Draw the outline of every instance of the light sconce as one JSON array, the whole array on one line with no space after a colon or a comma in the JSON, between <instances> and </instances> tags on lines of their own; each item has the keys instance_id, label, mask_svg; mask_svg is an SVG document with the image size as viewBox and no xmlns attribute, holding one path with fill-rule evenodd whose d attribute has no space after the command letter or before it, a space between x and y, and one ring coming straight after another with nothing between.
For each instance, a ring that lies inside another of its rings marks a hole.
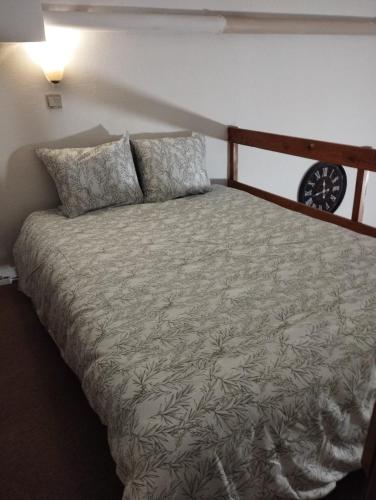
<instances>
[{"instance_id":1,"label":"light sconce","mask_svg":"<svg viewBox=\"0 0 376 500\"><path fill-rule=\"evenodd\" d=\"M25 44L28 53L34 62L40 65L48 81L55 84L59 83L63 77L65 67L73 57L74 51L78 44L79 40L79 31L71 29L49 26L45 26L46 42L35 42Z\"/></svg>"}]
</instances>

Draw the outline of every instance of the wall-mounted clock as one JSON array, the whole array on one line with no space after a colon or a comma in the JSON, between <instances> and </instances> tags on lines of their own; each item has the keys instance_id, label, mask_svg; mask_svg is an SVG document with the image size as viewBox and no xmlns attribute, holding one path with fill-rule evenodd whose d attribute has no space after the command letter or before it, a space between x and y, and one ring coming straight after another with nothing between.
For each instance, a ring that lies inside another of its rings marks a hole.
<instances>
[{"instance_id":1,"label":"wall-mounted clock","mask_svg":"<svg viewBox=\"0 0 376 500\"><path fill-rule=\"evenodd\" d=\"M347 184L347 180L346 173L343 167L339 165L318 162L308 169L301 182L298 193L298 201L308 206L333 213L340 205L345 195Z\"/></svg>"}]
</instances>

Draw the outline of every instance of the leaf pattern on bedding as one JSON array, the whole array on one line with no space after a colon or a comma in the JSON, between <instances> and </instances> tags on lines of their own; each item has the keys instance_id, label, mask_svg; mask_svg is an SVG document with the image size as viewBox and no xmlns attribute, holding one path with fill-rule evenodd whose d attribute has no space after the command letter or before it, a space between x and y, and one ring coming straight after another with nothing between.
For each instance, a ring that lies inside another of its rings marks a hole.
<instances>
[{"instance_id":1,"label":"leaf pattern on bedding","mask_svg":"<svg viewBox=\"0 0 376 500\"><path fill-rule=\"evenodd\" d=\"M262 500L323 498L346 473L358 467L376 393L375 347L376 305L376 244L375 240L276 206L241 192L217 186L210 193L166 202L109 208L74 219L66 219L56 210L34 213L26 220L14 250L21 289L31 297L42 320L47 326L66 360L81 380L87 398L108 428L109 445L125 488L123 500L202 499Z\"/></svg>"},{"instance_id":2,"label":"leaf pattern on bedding","mask_svg":"<svg viewBox=\"0 0 376 500\"><path fill-rule=\"evenodd\" d=\"M37 156L42 160L55 183L62 205L63 213L69 217L75 217L89 211L112 205L133 204L143 202L143 195L138 180L134 165L128 136L126 135L119 140L93 147L56 149L40 148L36 150Z\"/></svg>"},{"instance_id":3,"label":"leaf pattern on bedding","mask_svg":"<svg viewBox=\"0 0 376 500\"><path fill-rule=\"evenodd\" d=\"M137 168L146 202L158 202L180 197L208 192L212 188L205 167L205 138L202 134L193 133L190 137L167 137L155 139L131 139L135 152Z\"/></svg>"}]
</instances>

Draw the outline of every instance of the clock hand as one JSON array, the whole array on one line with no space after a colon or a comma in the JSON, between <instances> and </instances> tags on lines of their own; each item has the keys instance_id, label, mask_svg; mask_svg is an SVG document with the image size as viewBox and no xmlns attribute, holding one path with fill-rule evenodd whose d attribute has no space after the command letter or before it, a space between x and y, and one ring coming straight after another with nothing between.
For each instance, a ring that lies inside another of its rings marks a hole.
<instances>
[{"instance_id":1,"label":"clock hand","mask_svg":"<svg viewBox=\"0 0 376 500\"><path fill-rule=\"evenodd\" d=\"M321 192L315 194L312 196L317 196L323 194L324 194L330 191L329 187L328 189L324 190ZM324 197L325 199L325 196Z\"/></svg>"},{"instance_id":2,"label":"clock hand","mask_svg":"<svg viewBox=\"0 0 376 500\"><path fill-rule=\"evenodd\" d=\"M328 190L330 189L326 190L325 189L325 180L324 178L323 185L323 200L325 200L326 196L326 192L330 191Z\"/></svg>"}]
</instances>

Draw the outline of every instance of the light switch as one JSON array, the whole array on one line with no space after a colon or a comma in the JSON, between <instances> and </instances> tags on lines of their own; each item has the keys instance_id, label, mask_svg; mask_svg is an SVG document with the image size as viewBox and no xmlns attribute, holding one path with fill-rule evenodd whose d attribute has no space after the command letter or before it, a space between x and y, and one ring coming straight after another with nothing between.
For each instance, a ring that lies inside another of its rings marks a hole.
<instances>
[{"instance_id":1,"label":"light switch","mask_svg":"<svg viewBox=\"0 0 376 500\"><path fill-rule=\"evenodd\" d=\"M48 108L55 109L61 109L62 107L62 98L60 94L47 94L46 97Z\"/></svg>"}]
</instances>

